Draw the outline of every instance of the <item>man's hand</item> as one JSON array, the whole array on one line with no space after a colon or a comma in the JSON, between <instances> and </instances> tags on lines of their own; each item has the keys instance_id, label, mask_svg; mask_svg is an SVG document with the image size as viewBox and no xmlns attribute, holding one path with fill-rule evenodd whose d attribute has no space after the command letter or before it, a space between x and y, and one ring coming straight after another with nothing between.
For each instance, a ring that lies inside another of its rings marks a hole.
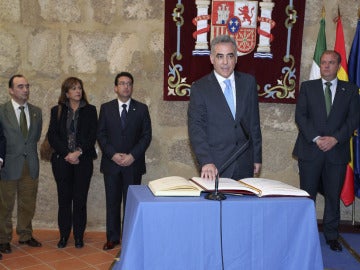
<instances>
[{"instance_id":1,"label":"man's hand","mask_svg":"<svg viewBox=\"0 0 360 270\"><path fill-rule=\"evenodd\" d=\"M202 168L201 173L201 177L204 178L211 180L215 180L216 176L218 173L218 171L215 165L216 164L205 164Z\"/></svg>"},{"instance_id":2,"label":"man's hand","mask_svg":"<svg viewBox=\"0 0 360 270\"><path fill-rule=\"evenodd\" d=\"M121 166L122 158L122 154L118 153L115 153L112 158L112 162L113 160L117 165Z\"/></svg>"},{"instance_id":3,"label":"man's hand","mask_svg":"<svg viewBox=\"0 0 360 270\"><path fill-rule=\"evenodd\" d=\"M257 177L260 175L261 167L261 163L254 163L254 176Z\"/></svg>"},{"instance_id":4,"label":"man's hand","mask_svg":"<svg viewBox=\"0 0 360 270\"><path fill-rule=\"evenodd\" d=\"M65 160L65 161L69 162L69 163L74 165L79 164L79 160L80 152L78 151L74 151L76 152L71 152L67 154L68 155L64 158Z\"/></svg>"},{"instance_id":5,"label":"man's hand","mask_svg":"<svg viewBox=\"0 0 360 270\"><path fill-rule=\"evenodd\" d=\"M116 153L112 158L112 159L117 165L122 166L130 166L135 160L132 154L118 153Z\"/></svg>"},{"instance_id":6,"label":"man's hand","mask_svg":"<svg viewBox=\"0 0 360 270\"><path fill-rule=\"evenodd\" d=\"M324 137L319 137L316 141L317 146L318 146L321 151L326 152L332 149L337 143L338 142L335 137L327 136L322 136Z\"/></svg>"},{"instance_id":7,"label":"man's hand","mask_svg":"<svg viewBox=\"0 0 360 270\"><path fill-rule=\"evenodd\" d=\"M121 164L119 165L124 166L130 166L135 160L133 156L131 155L133 154L121 154Z\"/></svg>"}]
</instances>

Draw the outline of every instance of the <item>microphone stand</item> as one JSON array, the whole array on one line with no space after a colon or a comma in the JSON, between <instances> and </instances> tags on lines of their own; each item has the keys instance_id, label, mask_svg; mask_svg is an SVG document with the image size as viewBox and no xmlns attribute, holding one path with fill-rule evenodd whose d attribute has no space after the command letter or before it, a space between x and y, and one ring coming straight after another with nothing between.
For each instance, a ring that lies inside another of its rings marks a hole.
<instances>
[{"instance_id":1,"label":"microphone stand","mask_svg":"<svg viewBox=\"0 0 360 270\"><path fill-rule=\"evenodd\" d=\"M230 158L221 166L215 179L215 188L214 192L210 193L205 196L206 199L211 200L215 200L219 201L227 199L226 198L226 196L218 191L219 179L219 175L228 167L248 148L249 144L249 139L247 139L247 141L230 156Z\"/></svg>"},{"instance_id":2,"label":"microphone stand","mask_svg":"<svg viewBox=\"0 0 360 270\"><path fill-rule=\"evenodd\" d=\"M226 198L226 196L218 191L219 178L219 174L220 173L216 174L215 183L215 191L211 193L209 193L204 197L209 200L214 200L218 201L225 200Z\"/></svg>"}]
</instances>

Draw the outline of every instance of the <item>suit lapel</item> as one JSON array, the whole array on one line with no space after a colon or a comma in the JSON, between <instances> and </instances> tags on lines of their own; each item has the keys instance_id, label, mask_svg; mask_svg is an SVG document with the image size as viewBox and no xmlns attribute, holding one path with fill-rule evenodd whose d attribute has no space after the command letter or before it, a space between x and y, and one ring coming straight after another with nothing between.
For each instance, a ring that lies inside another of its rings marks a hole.
<instances>
[{"instance_id":1,"label":"suit lapel","mask_svg":"<svg viewBox=\"0 0 360 270\"><path fill-rule=\"evenodd\" d=\"M244 113L243 108L245 107L244 104L246 98L244 97L245 91L241 91L241 87L247 84L244 83L240 81L245 79L241 79L241 74L234 72L235 83L236 91L236 119L241 119L241 117Z\"/></svg>"},{"instance_id":2,"label":"suit lapel","mask_svg":"<svg viewBox=\"0 0 360 270\"><path fill-rule=\"evenodd\" d=\"M337 111L339 107L344 106L344 97L345 97L347 93L346 91L346 87L343 82L344 81L338 80L337 87L335 95L333 102L332 109L330 113L331 114L334 108L334 111Z\"/></svg>"},{"instance_id":3,"label":"suit lapel","mask_svg":"<svg viewBox=\"0 0 360 270\"><path fill-rule=\"evenodd\" d=\"M21 132L20 129L20 128L15 112L13 107L11 101L10 101L5 104L5 114L9 122L14 128L18 128L19 132Z\"/></svg>"},{"instance_id":4,"label":"suit lapel","mask_svg":"<svg viewBox=\"0 0 360 270\"><path fill-rule=\"evenodd\" d=\"M29 137L35 132L35 124L38 123L39 119L39 116L36 111L32 105L28 103L29 114L30 122L28 138Z\"/></svg>"},{"instance_id":5,"label":"suit lapel","mask_svg":"<svg viewBox=\"0 0 360 270\"><path fill-rule=\"evenodd\" d=\"M214 72L212 72L209 77L210 82L209 83L209 95L211 91L211 95L215 98L216 103L218 103L218 107L221 108L225 108L225 110L226 114L234 120L229 106L228 105L227 101L223 92L221 86L215 76ZM237 111L236 109L236 113L237 115Z\"/></svg>"},{"instance_id":6,"label":"suit lapel","mask_svg":"<svg viewBox=\"0 0 360 270\"><path fill-rule=\"evenodd\" d=\"M322 83L322 79L317 79L319 80L315 80L313 85L313 89L310 89L309 95L318 105L320 110L319 110L325 119L327 118L326 108L325 101L324 91L324 87Z\"/></svg>"},{"instance_id":7,"label":"suit lapel","mask_svg":"<svg viewBox=\"0 0 360 270\"><path fill-rule=\"evenodd\" d=\"M132 98L129 105L129 107L127 117L128 122L132 122L130 121L134 118L136 111L136 100L135 102Z\"/></svg>"},{"instance_id":8,"label":"suit lapel","mask_svg":"<svg viewBox=\"0 0 360 270\"><path fill-rule=\"evenodd\" d=\"M112 116L114 120L114 122L118 124L119 125L121 125L120 113L118 100L116 98L111 104L110 109L110 113Z\"/></svg>"}]
</instances>

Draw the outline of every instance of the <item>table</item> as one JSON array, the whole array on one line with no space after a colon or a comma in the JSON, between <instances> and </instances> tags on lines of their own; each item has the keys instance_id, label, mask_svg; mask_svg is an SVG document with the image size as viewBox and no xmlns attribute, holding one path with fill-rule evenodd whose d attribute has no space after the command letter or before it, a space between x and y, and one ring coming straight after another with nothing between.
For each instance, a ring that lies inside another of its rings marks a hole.
<instances>
[{"instance_id":1,"label":"table","mask_svg":"<svg viewBox=\"0 0 360 270\"><path fill-rule=\"evenodd\" d=\"M323 264L319 238L317 228L314 202L307 198L283 197L275 197L259 198L255 196L243 196L227 195L227 199L221 202L206 200L203 195L199 197L154 197L146 185L130 186L128 192L120 259L112 269L131 270L175 270L179 269L196 270L230 270L249 269L260 270L323 269Z\"/></svg>"}]
</instances>

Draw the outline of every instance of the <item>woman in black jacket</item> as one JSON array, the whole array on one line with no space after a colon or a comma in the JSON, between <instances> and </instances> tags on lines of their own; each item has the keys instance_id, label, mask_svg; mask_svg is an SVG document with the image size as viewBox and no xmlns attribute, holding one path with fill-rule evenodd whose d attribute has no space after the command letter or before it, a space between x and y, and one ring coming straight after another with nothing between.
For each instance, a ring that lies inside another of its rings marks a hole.
<instances>
[{"instance_id":1,"label":"woman in black jacket","mask_svg":"<svg viewBox=\"0 0 360 270\"><path fill-rule=\"evenodd\" d=\"M66 246L72 227L76 248L82 248L84 244L83 239L87 221L87 199L90 182L93 172L93 161L96 157L95 144L96 140L97 120L97 114L96 107L88 103L82 81L78 78L74 77L69 77L63 82L59 99L58 104L51 109L51 115L48 133L48 139L50 144L54 150L51 160L53 174L57 185L58 201L58 224L60 232L60 240L58 243L58 248L63 248Z\"/></svg>"}]
</instances>

